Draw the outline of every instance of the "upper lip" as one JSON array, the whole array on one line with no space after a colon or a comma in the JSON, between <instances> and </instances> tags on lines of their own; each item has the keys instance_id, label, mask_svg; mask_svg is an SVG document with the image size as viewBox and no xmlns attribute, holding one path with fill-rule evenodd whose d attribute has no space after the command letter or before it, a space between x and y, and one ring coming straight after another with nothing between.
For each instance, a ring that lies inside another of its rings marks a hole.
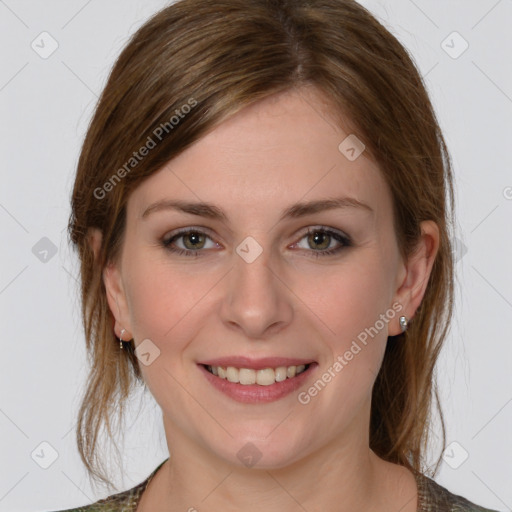
<instances>
[{"instance_id":1,"label":"upper lip","mask_svg":"<svg viewBox=\"0 0 512 512\"><path fill-rule=\"evenodd\" d=\"M198 364L216 366L242 368L252 369L256 370L268 368L275 368L283 366L296 366L309 364L315 362L311 359L290 358L282 357L269 357L254 359L242 356L229 356L231 357L226 357L211 359L204 361L202 361Z\"/></svg>"}]
</instances>

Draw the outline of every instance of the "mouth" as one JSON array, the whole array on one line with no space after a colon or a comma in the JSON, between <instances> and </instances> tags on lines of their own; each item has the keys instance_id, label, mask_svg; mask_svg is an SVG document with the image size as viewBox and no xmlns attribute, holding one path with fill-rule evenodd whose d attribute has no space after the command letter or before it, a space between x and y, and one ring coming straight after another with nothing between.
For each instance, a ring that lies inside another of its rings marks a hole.
<instances>
[{"instance_id":1,"label":"mouth","mask_svg":"<svg viewBox=\"0 0 512 512\"><path fill-rule=\"evenodd\" d=\"M271 402L281 399L297 390L306 384L309 380L314 378L315 370L318 366L317 361L289 359L251 361L246 359L242 361L239 357L236 361L237 366L231 366L220 360L201 363L197 365L210 385L219 392L235 401L248 404L254 404ZM235 364L234 360L230 358L229 363Z\"/></svg>"},{"instance_id":2,"label":"mouth","mask_svg":"<svg viewBox=\"0 0 512 512\"><path fill-rule=\"evenodd\" d=\"M247 386L252 385L269 386L284 381L288 379L292 379L307 371L313 363L306 363L308 364L269 367L261 369L245 368L240 368L232 366L208 365L202 365L210 374L233 383Z\"/></svg>"}]
</instances>

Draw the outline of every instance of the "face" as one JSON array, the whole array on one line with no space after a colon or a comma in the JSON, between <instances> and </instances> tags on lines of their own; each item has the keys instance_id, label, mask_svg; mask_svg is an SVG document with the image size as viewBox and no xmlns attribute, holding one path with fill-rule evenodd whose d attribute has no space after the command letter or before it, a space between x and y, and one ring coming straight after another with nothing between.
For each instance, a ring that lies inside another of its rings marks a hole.
<instances>
[{"instance_id":1,"label":"face","mask_svg":"<svg viewBox=\"0 0 512 512\"><path fill-rule=\"evenodd\" d=\"M116 332L126 328L124 339L133 339L142 356L141 368L146 385L162 408L168 443L188 443L207 455L241 467L245 455L258 454L258 467L280 468L312 454L348 442L367 444L371 390L383 358L387 337L399 333L398 316L411 318L422 297L424 277L430 270L429 260L402 262L393 228L392 196L378 168L363 152L359 157L338 148L350 132L335 125L318 90L304 89L272 96L238 112L142 183L129 197L124 245L119 261L103 272L110 306L116 321ZM242 368L227 370L230 380L259 378L254 385L235 383L207 371L207 365ZM307 365L304 372L280 381L293 366ZM183 209L170 205L179 201Z\"/></svg>"}]
</instances>

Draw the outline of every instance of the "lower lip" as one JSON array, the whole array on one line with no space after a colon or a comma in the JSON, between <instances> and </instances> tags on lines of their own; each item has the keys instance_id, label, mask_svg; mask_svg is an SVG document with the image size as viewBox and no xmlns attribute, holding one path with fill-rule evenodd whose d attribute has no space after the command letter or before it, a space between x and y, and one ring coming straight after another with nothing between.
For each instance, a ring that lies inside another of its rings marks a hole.
<instances>
[{"instance_id":1,"label":"lower lip","mask_svg":"<svg viewBox=\"0 0 512 512\"><path fill-rule=\"evenodd\" d=\"M246 385L230 382L226 379L218 377L209 372L203 365L199 364L198 366L209 382L217 389L231 398L239 402L248 403L262 403L275 401L284 397L301 387L312 374L318 363L311 363L309 367L297 376L292 378L288 378L283 381L266 386L257 384L251 385Z\"/></svg>"}]
</instances>

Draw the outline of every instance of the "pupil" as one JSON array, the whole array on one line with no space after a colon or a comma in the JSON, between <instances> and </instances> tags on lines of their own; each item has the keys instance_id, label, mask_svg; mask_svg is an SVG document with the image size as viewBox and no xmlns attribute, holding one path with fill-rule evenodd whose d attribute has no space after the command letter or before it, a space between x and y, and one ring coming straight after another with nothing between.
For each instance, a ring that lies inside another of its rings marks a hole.
<instances>
[{"instance_id":1,"label":"pupil","mask_svg":"<svg viewBox=\"0 0 512 512\"><path fill-rule=\"evenodd\" d=\"M324 233L318 232L316 232L316 233L310 236L310 237L316 245L322 245L321 239L325 240L324 241L323 245L326 247L319 247L322 249L326 248L329 244L328 242L329 236ZM327 241L327 243L324 242Z\"/></svg>"},{"instance_id":2,"label":"pupil","mask_svg":"<svg viewBox=\"0 0 512 512\"><path fill-rule=\"evenodd\" d=\"M198 243L200 244L201 242L202 235L198 233L194 232L190 233L184 238L186 247L187 246L192 246L187 248L197 249L197 245L194 245ZM191 241L191 244L186 242Z\"/></svg>"}]
</instances>

